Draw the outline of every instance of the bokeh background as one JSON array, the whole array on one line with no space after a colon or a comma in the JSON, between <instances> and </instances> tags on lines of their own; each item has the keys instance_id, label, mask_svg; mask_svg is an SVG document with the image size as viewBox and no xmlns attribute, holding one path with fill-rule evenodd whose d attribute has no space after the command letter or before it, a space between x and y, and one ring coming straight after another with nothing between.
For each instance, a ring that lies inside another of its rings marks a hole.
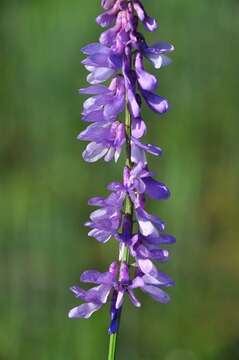
<instances>
[{"instance_id":1,"label":"bokeh background","mask_svg":"<svg viewBox=\"0 0 239 360\"><path fill-rule=\"evenodd\" d=\"M120 181L123 161L118 166L101 162L94 165L84 163L81 154L85 144L76 141L76 135L85 126L79 121L83 97L77 96L77 89L85 85L86 72L81 65L80 47L97 40L101 29L94 23L94 17L101 12L99 0L40 0L2 0L0 4L1 74L0 102L1 124L0 230L1 234L0 269L1 288L0 303L0 360L76 360L93 360L106 359L108 340L106 333L109 319L107 306L90 320L69 321L67 311L78 303L67 288L78 282L79 274L85 269L95 267L103 271L117 254L117 248L113 241L104 246L89 238L83 225L91 210L87 205L87 199L93 195L106 195L105 185L114 179ZM160 32L147 35L150 43L160 38L174 43L177 51L173 55L174 65L159 72L161 85L160 93L170 99L173 109L162 119L144 109L149 129L147 140L160 145L166 154L161 160L151 159L151 166L161 180L168 184L173 194L170 202L149 203L150 210L168 221L168 231L176 235L178 242L172 249L172 260L162 267L178 282L176 288L170 290L173 302L168 306L159 305L145 295L140 295L144 306L139 311L127 303L123 312L119 349L119 360L212 360L239 359L239 257L238 225L239 135L238 67L239 61L239 2L235 0L204 0L198 1L176 0L156 1L146 3L149 13L160 19Z\"/></svg>"}]
</instances>

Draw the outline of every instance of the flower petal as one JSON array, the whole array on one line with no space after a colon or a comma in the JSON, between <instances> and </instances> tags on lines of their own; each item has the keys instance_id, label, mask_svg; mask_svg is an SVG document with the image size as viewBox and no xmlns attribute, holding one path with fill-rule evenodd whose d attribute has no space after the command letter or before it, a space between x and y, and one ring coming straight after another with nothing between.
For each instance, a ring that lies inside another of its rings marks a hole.
<instances>
[{"instance_id":1,"label":"flower petal","mask_svg":"<svg viewBox=\"0 0 239 360\"><path fill-rule=\"evenodd\" d=\"M83 282L87 283L104 284L112 284L114 278L114 274L107 272L102 273L96 270L87 270L81 274L80 280Z\"/></svg>"},{"instance_id":2,"label":"flower petal","mask_svg":"<svg viewBox=\"0 0 239 360\"><path fill-rule=\"evenodd\" d=\"M69 318L83 318L87 319L96 311L102 307L102 304L92 303L87 303L83 304L70 310L69 315L68 313Z\"/></svg>"},{"instance_id":3,"label":"flower petal","mask_svg":"<svg viewBox=\"0 0 239 360\"><path fill-rule=\"evenodd\" d=\"M168 56L161 54L147 54L146 56L149 61L153 64L156 69L161 69L159 68L165 67L171 64L172 62L172 61Z\"/></svg>"},{"instance_id":4,"label":"flower petal","mask_svg":"<svg viewBox=\"0 0 239 360\"><path fill-rule=\"evenodd\" d=\"M85 292L84 300L87 302L101 303L104 304L107 302L112 286L112 284L111 283L107 284L102 284L96 287L94 287Z\"/></svg>"},{"instance_id":5,"label":"flower petal","mask_svg":"<svg viewBox=\"0 0 239 360\"><path fill-rule=\"evenodd\" d=\"M112 92L106 86L98 84L99 85L93 85L86 88L83 88L79 89L79 92L83 94L92 95L96 95L109 94Z\"/></svg>"},{"instance_id":6,"label":"flower petal","mask_svg":"<svg viewBox=\"0 0 239 360\"><path fill-rule=\"evenodd\" d=\"M144 241L147 241L148 243L155 244L172 244L176 242L176 240L174 236L166 234L160 234L156 237L144 237Z\"/></svg>"},{"instance_id":7,"label":"flower petal","mask_svg":"<svg viewBox=\"0 0 239 360\"><path fill-rule=\"evenodd\" d=\"M107 80L114 74L115 70L110 68L102 67L98 67L100 68L95 68L93 72L90 73L87 77L87 81L91 84L98 84Z\"/></svg>"},{"instance_id":8,"label":"flower petal","mask_svg":"<svg viewBox=\"0 0 239 360\"><path fill-rule=\"evenodd\" d=\"M82 120L86 122L104 122L105 120L103 109L102 107L102 109L89 112L88 112L85 114L83 113L84 116L83 116Z\"/></svg>"},{"instance_id":9,"label":"flower petal","mask_svg":"<svg viewBox=\"0 0 239 360\"><path fill-rule=\"evenodd\" d=\"M86 300L85 299L86 290L83 289L78 286L73 286L71 287L70 288L70 289L75 296L77 298L82 300Z\"/></svg>"},{"instance_id":10,"label":"flower petal","mask_svg":"<svg viewBox=\"0 0 239 360\"><path fill-rule=\"evenodd\" d=\"M141 304L137 298L136 297L134 293L130 288L128 291L128 294L129 298L134 306L139 307L141 306Z\"/></svg>"},{"instance_id":11,"label":"flower petal","mask_svg":"<svg viewBox=\"0 0 239 360\"><path fill-rule=\"evenodd\" d=\"M154 75L150 74L146 71L145 70L143 64L143 58L141 54L142 53L137 53L135 61L135 66L138 82L140 86L143 90L153 91L157 87L157 83L158 83L156 78Z\"/></svg>"},{"instance_id":12,"label":"flower petal","mask_svg":"<svg viewBox=\"0 0 239 360\"><path fill-rule=\"evenodd\" d=\"M92 229L88 234L88 236L93 237L97 240L102 243L105 243L109 241L112 235L111 232L105 231L106 230L96 229Z\"/></svg>"},{"instance_id":13,"label":"flower petal","mask_svg":"<svg viewBox=\"0 0 239 360\"><path fill-rule=\"evenodd\" d=\"M157 200L164 200L169 198L170 196L170 192L166 185L153 179L152 177L146 177L142 179L146 186L146 194L150 197Z\"/></svg>"},{"instance_id":14,"label":"flower petal","mask_svg":"<svg viewBox=\"0 0 239 360\"><path fill-rule=\"evenodd\" d=\"M94 142L90 142L92 143L88 144L85 150L82 155L85 161L90 162L95 162L103 157L107 153L108 149L107 147L106 147L102 144L98 144Z\"/></svg>"},{"instance_id":15,"label":"flower petal","mask_svg":"<svg viewBox=\"0 0 239 360\"><path fill-rule=\"evenodd\" d=\"M118 309L122 306L124 298L124 293L126 292L122 291L119 291L117 295L116 303L115 304L115 308Z\"/></svg>"},{"instance_id":16,"label":"flower petal","mask_svg":"<svg viewBox=\"0 0 239 360\"><path fill-rule=\"evenodd\" d=\"M161 303L166 304L170 302L170 297L166 292L159 288L151 285L145 285L141 290L147 293L155 300L160 302Z\"/></svg>"},{"instance_id":17,"label":"flower petal","mask_svg":"<svg viewBox=\"0 0 239 360\"><path fill-rule=\"evenodd\" d=\"M84 54L89 55L94 55L95 53L99 53L99 52L103 53L108 54L110 53L110 49L107 47L99 43L91 43L82 48L81 50Z\"/></svg>"},{"instance_id":18,"label":"flower petal","mask_svg":"<svg viewBox=\"0 0 239 360\"><path fill-rule=\"evenodd\" d=\"M140 231L142 235L147 236L157 236L159 235L158 231L163 231L165 226L163 221L158 217L149 214L143 209L139 207L136 210L136 217L139 224Z\"/></svg>"},{"instance_id":19,"label":"flower petal","mask_svg":"<svg viewBox=\"0 0 239 360\"><path fill-rule=\"evenodd\" d=\"M142 89L142 94L147 104L151 109L157 113L162 114L168 111L169 107L169 103L168 103L167 99L164 98L160 96L149 91L143 90Z\"/></svg>"},{"instance_id":20,"label":"flower petal","mask_svg":"<svg viewBox=\"0 0 239 360\"><path fill-rule=\"evenodd\" d=\"M146 16L143 22L145 27L148 31L152 32L156 30L157 30L158 26L157 21L155 19L148 16Z\"/></svg>"}]
</instances>

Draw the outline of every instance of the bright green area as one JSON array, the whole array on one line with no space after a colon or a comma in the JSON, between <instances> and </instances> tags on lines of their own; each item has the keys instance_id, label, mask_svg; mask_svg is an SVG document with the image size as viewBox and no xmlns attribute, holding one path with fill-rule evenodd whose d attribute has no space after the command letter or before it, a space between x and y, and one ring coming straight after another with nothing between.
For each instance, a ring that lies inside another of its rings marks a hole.
<instances>
[{"instance_id":1,"label":"bright green area","mask_svg":"<svg viewBox=\"0 0 239 360\"><path fill-rule=\"evenodd\" d=\"M42 0L1 0L0 24L1 54L0 58L1 78L0 102L1 124L0 155L1 159L0 274L1 285L0 308L0 360L101 360L107 357L108 340L106 333L109 319L107 306L88 321L67 320L67 311L78 303L67 288L78 281L79 274L85 269L95 267L103 271L111 261L117 257L117 247L113 241L104 246L89 238L83 225L91 209L87 205L87 199L92 196L106 194L105 185L113 180L120 180L123 163L115 164L98 163L94 165L84 163L80 154L85 145L76 141L76 135L85 126L79 121L83 97L78 97L76 89L85 85L85 71L81 65L80 47L96 40L101 30L93 20L100 11L99 0L82 1ZM144 294L138 294L143 304L142 310L134 308L128 302L122 315L121 334L119 340L119 360L223 360L239 358L239 313L238 308L239 252L238 229L239 122L238 79L239 49L238 2L234 0L203 0L199 1L155 0L148 2L148 12L160 19L160 31L147 37L153 41L160 38L174 43L177 51L173 54L174 64L158 73L161 82L160 94L168 97L172 104L171 112L159 120L156 115L145 110L144 114L149 129L147 141L161 145L166 155L160 160L150 159L152 169L157 172L159 178L170 186L173 195L169 202L149 203L150 210L168 221L168 231L177 236L178 242L172 249L172 260L161 268L170 273L177 282L176 288L170 289L172 304L167 307L156 303Z\"/></svg>"}]
</instances>

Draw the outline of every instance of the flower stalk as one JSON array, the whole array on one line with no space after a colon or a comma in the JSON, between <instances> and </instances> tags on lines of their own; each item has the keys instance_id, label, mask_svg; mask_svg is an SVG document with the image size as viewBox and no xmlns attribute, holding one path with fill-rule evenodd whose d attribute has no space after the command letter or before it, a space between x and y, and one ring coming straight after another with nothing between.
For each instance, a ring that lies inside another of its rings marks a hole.
<instances>
[{"instance_id":1,"label":"flower stalk","mask_svg":"<svg viewBox=\"0 0 239 360\"><path fill-rule=\"evenodd\" d=\"M130 141L131 135L131 116L126 105L125 114L125 121L126 143L126 166L131 170L133 165L131 161L131 145ZM118 315L118 319L117 332L111 333L110 334L108 360L113 360L116 358L116 354L117 338L119 334L119 330L122 308L122 306ZM129 226L130 236L132 236L133 222L133 203L128 195L125 200L125 207L124 216L127 216L129 219ZM124 242L118 246L120 247L119 252L119 261L129 264L130 252L128 247ZM114 295L111 296L114 297Z\"/></svg>"},{"instance_id":2,"label":"flower stalk","mask_svg":"<svg viewBox=\"0 0 239 360\"><path fill-rule=\"evenodd\" d=\"M117 333L114 333L110 335L109 349L108 356L108 360L115 360L116 356L117 337Z\"/></svg>"}]
</instances>

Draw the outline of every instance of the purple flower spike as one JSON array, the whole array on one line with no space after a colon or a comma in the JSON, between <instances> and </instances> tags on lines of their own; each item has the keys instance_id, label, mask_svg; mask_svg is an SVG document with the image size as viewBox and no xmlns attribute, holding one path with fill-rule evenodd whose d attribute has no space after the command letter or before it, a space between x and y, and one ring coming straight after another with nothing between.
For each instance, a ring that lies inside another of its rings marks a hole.
<instances>
[{"instance_id":1,"label":"purple flower spike","mask_svg":"<svg viewBox=\"0 0 239 360\"><path fill-rule=\"evenodd\" d=\"M171 235L165 233L165 223L161 218L146 211L149 198L160 201L170 198L170 190L164 183L156 179L148 164L148 154L161 157L163 152L159 146L144 142L142 138L147 132L147 122L143 115L144 104L161 116L169 110L169 103L167 99L155 93L159 85L158 79L146 69L145 62L150 62L157 70L172 63L167 54L174 50L173 45L163 41L148 45L138 26L141 21L146 30L152 32L158 28L157 21L148 15L143 5L143 0L100 0L104 10L95 20L104 30L99 37L99 41L82 47L82 52L85 56L82 63L88 72L87 81L89 86L79 89L79 93L89 96L83 103L82 120L87 125L76 139L89 142L83 153L83 160L93 163L101 159L117 162L121 154L126 154L122 181L112 181L107 187L110 193L107 197L96 196L89 199L88 204L97 208L89 216L89 220L85 224L89 229L88 235L103 244L114 238L119 244L119 260L112 262L107 271L103 272L94 269L85 271L80 275L80 280L87 288L76 285L69 288L80 303L69 312L69 318L89 318L106 303L110 306L110 325L108 331L110 335L109 359L115 358L116 335L118 335L121 315L126 296L135 307L141 307L141 301L135 291L141 290L159 303L166 304L170 301L170 297L163 289L175 285L170 277L159 270L160 265L170 259L169 250L164 247L175 243L176 239ZM93 180L97 185L97 178Z\"/></svg>"}]
</instances>

